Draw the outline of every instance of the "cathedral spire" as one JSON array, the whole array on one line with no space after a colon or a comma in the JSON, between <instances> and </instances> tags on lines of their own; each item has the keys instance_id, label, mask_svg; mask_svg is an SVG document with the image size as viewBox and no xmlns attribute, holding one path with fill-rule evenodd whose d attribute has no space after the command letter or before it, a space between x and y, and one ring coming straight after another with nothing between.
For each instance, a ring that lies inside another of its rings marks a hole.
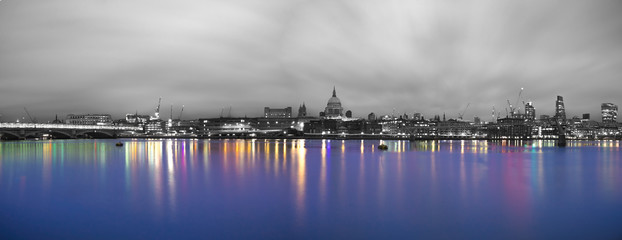
<instances>
[{"instance_id":1,"label":"cathedral spire","mask_svg":"<svg viewBox=\"0 0 622 240\"><path fill-rule=\"evenodd\" d=\"M336 97L336 90L334 86L333 93L332 97Z\"/></svg>"}]
</instances>

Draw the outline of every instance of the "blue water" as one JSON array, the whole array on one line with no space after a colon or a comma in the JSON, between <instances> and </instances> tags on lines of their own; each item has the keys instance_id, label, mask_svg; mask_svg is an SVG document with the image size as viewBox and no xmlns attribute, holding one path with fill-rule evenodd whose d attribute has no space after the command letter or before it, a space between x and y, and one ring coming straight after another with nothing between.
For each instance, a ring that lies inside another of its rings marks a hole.
<instances>
[{"instance_id":1,"label":"blue water","mask_svg":"<svg viewBox=\"0 0 622 240\"><path fill-rule=\"evenodd\" d=\"M339 140L123 140L124 147L115 147L116 140L0 141L0 239L230 239L235 238L384 239L622 239L622 159L620 143L615 141L575 142L564 148L555 148L552 142L493 143L484 141L386 141L389 151L378 151L379 141Z\"/></svg>"}]
</instances>

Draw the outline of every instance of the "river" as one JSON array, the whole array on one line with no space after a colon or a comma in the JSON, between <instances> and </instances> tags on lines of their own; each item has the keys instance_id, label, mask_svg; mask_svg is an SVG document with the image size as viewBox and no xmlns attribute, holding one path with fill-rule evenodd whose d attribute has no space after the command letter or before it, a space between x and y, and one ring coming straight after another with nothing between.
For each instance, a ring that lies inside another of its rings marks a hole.
<instances>
[{"instance_id":1,"label":"river","mask_svg":"<svg viewBox=\"0 0 622 240\"><path fill-rule=\"evenodd\" d=\"M0 239L259 239L589 239L622 239L622 157L618 141L593 141L571 142L564 148L555 147L553 142L543 141L513 142L459 141L384 141L389 147L387 151L378 150L379 140L214 140L192 139L104 139L92 140L0 141ZM114 146L119 140L125 144L120 147Z\"/></svg>"}]
</instances>

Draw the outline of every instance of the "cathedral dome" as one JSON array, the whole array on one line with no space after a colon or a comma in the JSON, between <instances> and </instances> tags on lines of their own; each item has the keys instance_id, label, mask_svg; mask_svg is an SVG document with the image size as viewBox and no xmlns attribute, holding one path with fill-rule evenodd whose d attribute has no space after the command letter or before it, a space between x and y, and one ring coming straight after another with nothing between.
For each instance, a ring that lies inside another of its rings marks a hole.
<instances>
[{"instance_id":1,"label":"cathedral dome","mask_svg":"<svg viewBox=\"0 0 622 240\"><path fill-rule=\"evenodd\" d=\"M341 103L340 99L338 97L334 96L332 97L328 100L328 104L330 105L334 104L338 104L340 105Z\"/></svg>"},{"instance_id":2,"label":"cathedral dome","mask_svg":"<svg viewBox=\"0 0 622 240\"><path fill-rule=\"evenodd\" d=\"M334 87L332 97L329 99L326 107L324 113L326 118L339 118L342 116L343 110L340 99L336 96L336 91Z\"/></svg>"}]
</instances>

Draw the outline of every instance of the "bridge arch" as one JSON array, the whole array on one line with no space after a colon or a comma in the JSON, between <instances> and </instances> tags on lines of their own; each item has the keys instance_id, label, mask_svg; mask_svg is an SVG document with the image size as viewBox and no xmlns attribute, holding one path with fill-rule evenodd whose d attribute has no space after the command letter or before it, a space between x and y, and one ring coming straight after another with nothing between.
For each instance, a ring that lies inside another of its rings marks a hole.
<instances>
[{"instance_id":1,"label":"bridge arch","mask_svg":"<svg viewBox=\"0 0 622 240\"><path fill-rule=\"evenodd\" d=\"M116 136L117 135L113 132L97 130L87 130L85 131L81 131L76 133L77 136L86 136L94 138L115 138Z\"/></svg>"},{"instance_id":2,"label":"bridge arch","mask_svg":"<svg viewBox=\"0 0 622 240\"><path fill-rule=\"evenodd\" d=\"M22 137L17 134L13 133L14 132L4 131L0 131L0 135L1 135L0 139L3 140L18 140L22 138Z\"/></svg>"},{"instance_id":3,"label":"bridge arch","mask_svg":"<svg viewBox=\"0 0 622 240\"><path fill-rule=\"evenodd\" d=\"M51 138L62 139L71 139L75 137L71 134L63 131L50 130L48 131L44 131L41 133L46 133L51 135L53 137Z\"/></svg>"}]
</instances>

